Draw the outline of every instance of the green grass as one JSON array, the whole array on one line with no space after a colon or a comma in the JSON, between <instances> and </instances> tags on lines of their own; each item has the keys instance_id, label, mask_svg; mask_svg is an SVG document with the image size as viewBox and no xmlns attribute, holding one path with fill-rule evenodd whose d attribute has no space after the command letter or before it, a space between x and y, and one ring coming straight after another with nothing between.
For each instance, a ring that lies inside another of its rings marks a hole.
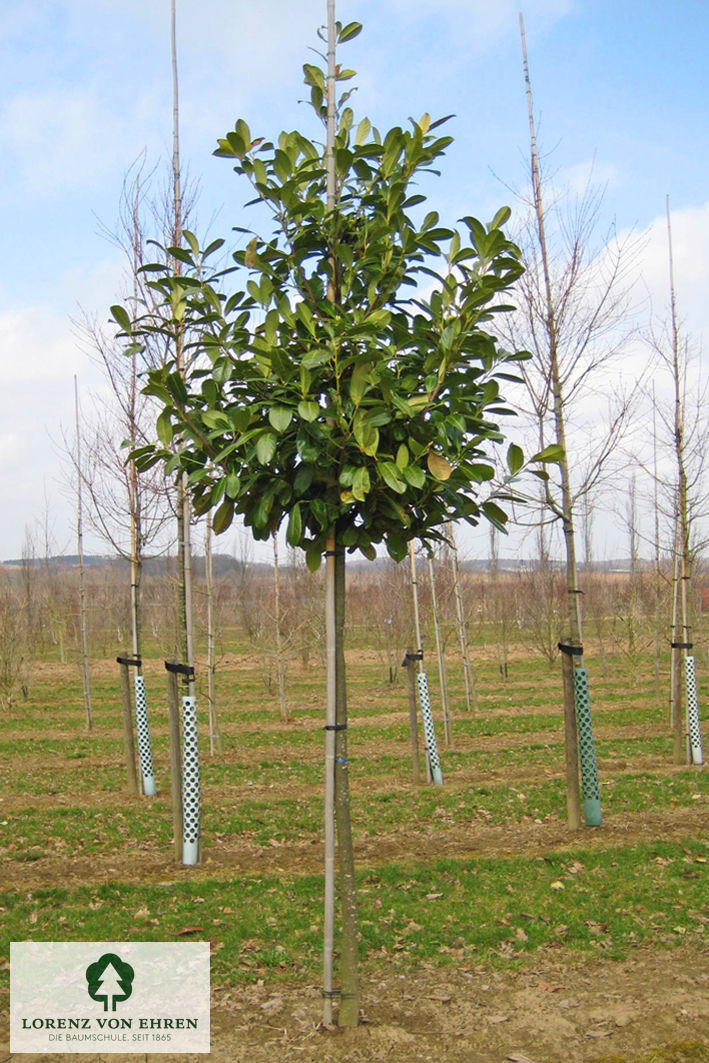
<instances>
[{"instance_id":1,"label":"green grass","mask_svg":"<svg viewBox=\"0 0 709 1063\"><path fill-rule=\"evenodd\" d=\"M620 959L639 944L650 941L671 947L686 940L706 942L708 845L688 838L680 843L661 843L591 852L581 850L540 858L448 859L392 864L359 872L361 944L368 963L406 966L416 961L444 965L483 961L503 966L516 965L529 952L562 947L577 953ZM184 881L136 886L117 883L74 889L58 888L0 894L4 930L7 940L62 940L68 931L75 940L165 940L195 937L220 943L214 955L214 981L242 981L268 974L268 978L316 978L320 960L322 876L251 875L229 881Z\"/></svg>"},{"instance_id":2,"label":"green grass","mask_svg":"<svg viewBox=\"0 0 709 1063\"><path fill-rule=\"evenodd\" d=\"M233 879L199 877L172 864L165 681L149 678L148 696L159 797L151 801L126 796L118 677L94 683L95 729L87 735L79 682L36 681L29 701L9 713L0 746L0 840L2 857L30 871L45 856L100 856L117 869L108 884L13 891L0 898L4 939L158 940L208 938L214 943L214 982L250 982L261 978L316 981L321 963L322 875L309 873L322 836L323 729L322 677L294 671L287 691L292 722L280 723L275 692L268 693L256 668L226 668L217 676L224 754L209 757L204 701L200 702L204 851L288 842L303 845L304 866L283 873L245 874ZM701 835L671 842L604 846L602 829L593 833L593 848L578 834L574 852L549 852L544 856L472 856L481 827L563 822L566 813L561 695L558 671L535 659L513 661L511 681L503 684L490 661L476 670L482 711L453 715L453 748L444 747L435 680L430 677L445 786L412 786L406 683L386 684L381 663L359 663L355 655L349 667L351 725L349 743L354 839L388 838L392 847L404 831L424 838L430 855L414 862L374 860L358 872L362 953L369 970L482 962L514 968L537 949L619 959L643 943L669 949L688 941L707 945L707 847ZM674 768L664 707L656 706L650 664L629 683L627 668L611 660L605 677L589 662L604 822L674 808L703 807L709 799L709 771ZM169 882L132 885L121 881L121 852L164 854ZM631 1063L696 1063L691 1043L671 1054L635 1058ZM451 667L451 705L463 710L462 674ZM448 835L455 843L457 858L440 856Z\"/></svg>"}]
</instances>

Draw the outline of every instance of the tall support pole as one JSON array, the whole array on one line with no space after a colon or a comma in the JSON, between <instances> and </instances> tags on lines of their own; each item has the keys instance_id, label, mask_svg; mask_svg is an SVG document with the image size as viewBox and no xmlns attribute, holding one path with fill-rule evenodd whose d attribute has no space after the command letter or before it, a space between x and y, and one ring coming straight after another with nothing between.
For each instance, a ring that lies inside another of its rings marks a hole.
<instances>
[{"instance_id":1,"label":"tall support pole","mask_svg":"<svg viewBox=\"0 0 709 1063\"><path fill-rule=\"evenodd\" d=\"M323 1022L330 1026L333 1020L334 981L333 976L335 881L335 746L336 724L336 649L335 560L335 535L333 530L328 538L326 556L326 588L325 611L326 647L326 711L325 734L324 827L325 864L324 873L323 973Z\"/></svg>"},{"instance_id":2,"label":"tall support pole","mask_svg":"<svg viewBox=\"0 0 709 1063\"><path fill-rule=\"evenodd\" d=\"M216 707L215 679L216 675L216 650L212 542L212 531L210 523L207 519L205 539L205 572L207 611L207 693L209 722L210 756L222 751L222 744Z\"/></svg>"},{"instance_id":3,"label":"tall support pole","mask_svg":"<svg viewBox=\"0 0 709 1063\"><path fill-rule=\"evenodd\" d=\"M323 1012L323 1022L328 1025L333 1023L334 980L335 834L335 758L337 715L337 654L336 579L335 553L336 549L336 530L333 525L328 535L326 549L325 623L326 627L326 695L324 817L325 866L324 871ZM329 214L336 209L335 126L336 112L336 25L334 0L327 0L327 101L325 162L326 174L326 208ZM335 304L337 295L335 288L335 263L331 257L327 294L330 302Z\"/></svg>"},{"instance_id":4,"label":"tall support pole","mask_svg":"<svg viewBox=\"0 0 709 1063\"><path fill-rule=\"evenodd\" d=\"M92 730L92 716L86 614L85 577L84 573L83 550L82 472L80 425L77 376L74 375L75 418L76 432L77 505L77 548L79 568L80 628L81 632L82 668L85 704L88 730Z\"/></svg>"},{"instance_id":5,"label":"tall support pole","mask_svg":"<svg viewBox=\"0 0 709 1063\"><path fill-rule=\"evenodd\" d=\"M280 579L277 532L274 532L272 536L274 568L274 597L275 601L274 614L274 621L276 656L276 668L280 719L284 722L288 721L288 716L285 687L285 675L281 629L281 614Z\"/></svg>"},{"instance_id":6,"label":"tall support pole","mask_svg":"<svg viewBox=\"0 0 709 1063\"><path fill-rule=\"evenodd\" d=\"M467 711L471 712L471 704L475 712L479 710L475 681L469 654L468 643L459 567L457 547L453 538L451 544L451 558L458 629L464 675Z\"/></svg>"},{"instance_id":7,"label":"tall support pole","mask_svg":"<svg viewBox=\"0 0 709 1063\"><path fill-rule=\"evenodd\" d=\"M447 684L445 660L436 589L433 559L429 557L428 562L435 636L439 676L439 681L444 724L444 736L446 745L450 747L450 725Z\"/></svg>"},{"instance_id":8,"label":"tall support pole","mask_svg":"<svg viewBox=\"0 0 709 1063\"><path fill-rule=\"evenodd\" d=\"M415 628L416 634L418 667L417 684L424 739L427 755L427 779L437 785L441 785L443 781L435 734L427 676L425 670L423 658L423 647L421 627L415 554L413 540L409 545L409 549Z\"/></svg>"},{"instance_id":9,"label":"tall support pole","mask_svg":"<svg viewBox=\"0 0 709 1063\"><path fill-rule=\"evenodd\" d=\"M196 735L197 721L194 664L192 567L190 533L191 513L186 471L181 471L177 481L177 524L179 581L178 602L182 643L183 665L181 671L183 678L182 713L183 743L183 864L196 864L199 854L200 805L201 793L199 782L199 758L196 752ZM179 103L176 37L176 1L171 1L171 46L173 101L173 240L175 248L181 246L183 234L180 154L179 139ZM185 336L180 328L176 335L175 367L178 374L184 375ZM178 257L173 262L174 273L180 275L181 265ZM195 785L192 768L196 763L197 781ZM184 801L188 798L189 814ZM188 770L188 779L184 777L186 766ZM197 840L192 837L196 828Z\"/></svg>"},{"instance_id":10,"label":"tall support pole","mask_svg":"<svg viewBox=\"0 0 709 1063\"><path fill-rule=\"evenodd\" d=\"M357 1026L359 1019L359 932L349 794L348 723L344 642L345 618L345 548L338 542L335 555L336 617L336 685L335 780L336 840L337 844L339 893L342 925L340 954L341 983L338 1022L340 1026Z\"/></svg>"}]
</instances>

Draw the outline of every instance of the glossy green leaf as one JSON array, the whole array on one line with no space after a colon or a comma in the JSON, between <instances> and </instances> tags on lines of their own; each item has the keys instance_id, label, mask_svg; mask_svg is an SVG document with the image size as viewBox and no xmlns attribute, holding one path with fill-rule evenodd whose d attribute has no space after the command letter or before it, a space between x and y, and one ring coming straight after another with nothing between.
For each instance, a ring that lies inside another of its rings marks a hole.
<instances>
[{"instance_id":1,"label":"glossy green leaf","mask_svg":"<svg viewBox=\"0 0 709 1063\"><path fill-rule=\"evenodd\" d=\"M313 401L303 400L298 403L297 411L300 418L310 423L314 422L317 418L320 412L319 404Z\"/></svg>"},{"instance_id":2,"label":"glossy green leaf","mask_svg":"<svg viewBox=\"0 0 709 1063\"><path fill-rule=\"evenodd\" d=\"M355 473L352 482L352 493L355 500L359 501L363 501L366 496L369 492L371 488L370 476L366 467L359 467Z\"/></svg>"},{"instance_id":3,"label":"glossy green leaf","mask_svg":"<svg viewBox=\"0 0 709 1063\"><path fill-rule=\"evenodd\" d=\"M132 329L132 322L129 315L123 306L119 305L113 305L110 309L112 316L123 332L131 335Z\"/></svg>"},{"instance_id":4,"label":"glossy green leaf","mask_svg":"<svg viewBox=\"0 0 709 1063\"><path fill-rule=\"evenodd\" d=\"M405 493L406 489L406 485L399 477L396 465L392 462L383 462L378 466L381 477L389 488L399 494Z\"/></svg>"},{"instance_id":5,"label":"glossy green leaf","mask_svg":"<svg viewBox=\"0 0 709 1063\"><path fill-rule=\"evenodd\" d=\"M359 35L362 30L362 24L354 21L347 24L339 30L337 38L338 44L352 39Z\"/></svg>"},{"instance_id":6,"label":"glossy green leaf","mask_svg":"<svg viewBox=\"0 0 709 1063\"><path fill-rule=\"evenodd\" d=\"M226 499L218 508L215 513L212 523L213 531L218 535L227 529L232 524L234 513L234 502L230 499Z\"/></svg>"},{"instance_id":7,"label":"glossy green leaf","mask_svg":"<svg viewBox=\"0 0 709 1063\"><path fill-rule=\"evenodd\" d=\"M173 436L173 428L171 418L172 408L168 407L161 412L157 420L156 429L158 438L165 448L171 444Z\"/></svg>"},{"instance_id":8,"label":"glossy green leaf","mask_svg":"<svg viewBox=\"0 0 709 1063\"><path fill-rule=\"evenodd\" d=\"M302 538L302 520L300 504L296 503L291 510L287 527L286 538L288 545L295 547L299 546Z\"/></svg>"},{"instance_id":9,"label":"glossy green leaf","mask_svg":"<svg viewBox=\"0 0 709 1063\"><path fill-rule=\"evenodd\" d=\"M376 456L379 444L379 430L368 422L364 420L360 420L355 423L353 431L354 436L362 451L366 454L372 457Z\"/></svg>"},{"instance_id":10,"label":"glossy green leaf","mask_svg":"<svg viewBox=\"0 0 709 1063\"><path fill-rule=\"evenodd\" d=\"M520 471L524 464L524 457L522 449L517 445L513 443L509 446L507 453L507 465L511 475L515 475Z\"/></svg>"},{"instance_id":11,"label":"glossy green leaf","mask_svg":"<svg viewBox=\"0 0 709 1063\"><path fill-rule=\"evenodd\" d=\"M551 444L533 456L532 461L556 463L562 461L565 455L564 448L556 444Z\"/></svg>"},{"instance_id":12,"label":"glossy green leaf","mask_svg":"<svg viewBox=\"0 0 709 1063\"><path fill-rule=\"evenodd\" d=\"M506 531L507 527L508 515L497 504L491 501L487 501L482 504L482 510L486 518L499 530Z\"/></svg>"},{"instance_id":13,"label":"glossy green leaf","mask_svg":"<svg viewBox=\"0 0 709 1063\"><path fill-rule=\"evenodd\" d=\"M265 432L258 437L256 444L256 454L259 461L262 465L269 465L273 459L276 452L277 442L277 436L271 432Z\"/></svg>"},{"instance_id":14,"label":"glossy green leaf","mask_svg":"<svg viewBox=\"0 0 709 1063\"><path fill-rule=\"evenodd\" d=\"M405 470L409 462L410 457L408 448L405 444L401 444L397 450L396 463L397 468L401 471Z\"/></svg>"},{"instance_id":15,"label":"glossy green leaf","mask_svg":"<svg viewBox=\"0 0 709 1063\"><path fill-rule=\"evenodd\" d=\"M313 545L308 545L306 548L306 563L307 567L310 572L316 572L320 567L322 560L322 553L320 547Z\"/></svg>"},{"instance_id":16,"label":"glossy green leaf","mask_svg":"<svg viewBox=\"0 0 709 1063\"><path fill-rule=\"evenodd\" d=\"M282 434L289 426L293 417L293 411L289 408L281 406L275 406L270 409L268 415L270 424L278 434Z\"/></svg>"},{"instance_id":17,"label":"glossy green leaf","mask_svg":"<svg viewBox=\"0 0 709 1063\"><path fill-rule=\"evenodd\" d=\"M238 496L241 484L240 478L236 472L230 472L227 476L225 481L221 481L225 484L225 491L227 496L231 499L236 499Z\"/></svg>"}]
</instances>

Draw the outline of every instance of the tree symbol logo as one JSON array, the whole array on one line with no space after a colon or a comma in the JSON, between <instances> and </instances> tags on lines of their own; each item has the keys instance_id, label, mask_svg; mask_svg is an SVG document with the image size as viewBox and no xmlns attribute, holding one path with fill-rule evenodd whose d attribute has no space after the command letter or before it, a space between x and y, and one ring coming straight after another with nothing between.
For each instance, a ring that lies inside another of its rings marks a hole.
<instances>
[{"instance_id":1,"label":"tree symbol logo","mask_svg":"<svg viewBox=\"0 0 709 1063\"><path fill-rule=\"evenodd\" d=\"M89 996L93 999L104 1003L104 1011L115 1011L117 1002L126 1000L132 995L132 985L134 977L134 969L115 954L107 953L86 969Z\"/></svg>"}]
</instances>

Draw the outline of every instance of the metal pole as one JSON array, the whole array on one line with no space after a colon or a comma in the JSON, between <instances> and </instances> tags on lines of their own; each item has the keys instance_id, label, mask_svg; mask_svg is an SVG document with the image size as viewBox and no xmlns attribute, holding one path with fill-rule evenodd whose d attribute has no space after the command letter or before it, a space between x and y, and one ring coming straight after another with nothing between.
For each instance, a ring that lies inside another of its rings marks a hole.
<instances>
[{"instance_id":1,"label":"metal pole","mask_svg":"<svg viewBox=\"0 0 709 1063\"><path fill-rule=\"evenodd\" d=\"M324 824L325 863L324 868L323 976L323 1022L331 1025L333 1020L333 975L335 876L335 753L337 693L336 681L335 536L334 529L328 536L326 554L326 590L325 611L326 633L326 712L325 735Z\"/></svg>"}]
</instances>

